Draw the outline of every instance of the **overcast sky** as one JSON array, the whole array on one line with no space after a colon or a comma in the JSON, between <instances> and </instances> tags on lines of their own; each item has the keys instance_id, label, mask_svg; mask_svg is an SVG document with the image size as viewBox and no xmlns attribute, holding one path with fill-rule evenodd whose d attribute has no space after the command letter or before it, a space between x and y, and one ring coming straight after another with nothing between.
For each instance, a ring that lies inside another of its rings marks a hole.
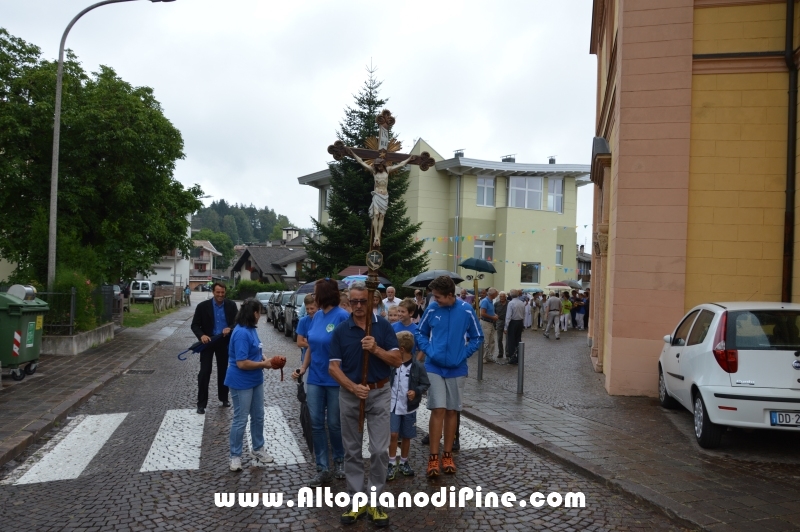
<instances>
[{"instance_id":1,"label":"overcast sky","mask_svg":"<svg viewBox=\"0 0 800 532\"><path fill-rule=\"evenodd\" d=\"M72 30L67 42L87 71L96 71L99 64L111 66L128 83L153 87L167 117L182 131L187 159L177 162L176 178L186 185L197 183L214 199L271 207L301 227L308 227L317 207L317 190L297 184L297 177L323 169L330 157L326 152L346 108L367 77L365 66L375 64L387 106L398 119L394 129L409 150L416 138L424 138L446 159L463 147L466 157L491 160L515 153L517 162L544 163L554 154L558 163L589 164L595 114L596 60L589 52L592 0L398 1L394 2L356 1L179 0L167 4L142 0L101 7L84 16ZM56 59L61 35L68 22L93 0L0 0L0 27L42 48L45 58ZM578 225L591 224L591 185L579 190ZM590 232L581 228L577 243L591 242Z\"/></svg>"}]
</instances>

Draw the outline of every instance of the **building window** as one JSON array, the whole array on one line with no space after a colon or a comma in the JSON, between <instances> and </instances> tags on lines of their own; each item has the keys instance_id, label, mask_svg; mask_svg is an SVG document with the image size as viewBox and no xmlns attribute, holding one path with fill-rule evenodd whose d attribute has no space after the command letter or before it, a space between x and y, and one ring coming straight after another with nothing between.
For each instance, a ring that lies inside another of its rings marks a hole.
<instances>
[{"instance_id":1,"label":"building window","mask_svg":"<svg viewBox=\"0 0 800 532\"><path fill-rule=\"evenodd\" d=\"M539 279L540 263L526 262L521 262L521 274L520 283L532 283L537 284L540 282Z\"/></svg>"},{"instance_id":2,"label":"building window","mask_svg":"<svg viewBox=\"0 0 800 532\"><path fill-rule=\"evenodd\" d=\"M331 187L327 187L321 190L324 196L324 210L327 211L329 210L331 198Z\"/></svg>"},{"instance_id":3,"label":"building window","mask_svg":"<svg viewBox=\"0 0 800 532\"><path fill-rule=\"evenodd\" d=\"M563 197L564 183L563 179L558 179L550 178L548 181L548 206L547 210L556 212L563 213Z\"/></svg>"},{"instance_id":4,"label":"building window","mask_svg":"<svg viewBox=\"0 0 800 532\"><path fill-rule=\"evenodd\" d=\"M494 190L495 192L494 178L485 178L477 177L477 206L495 206L495 197Z\"/></svg>"},{"instance_id":5,"label":"building window","mask_svg":"<svg viewBox=\"0 0 800 532\"><path fill-rule=\"evenodd\" d=\"M540 210L542 203L542 186L543 182L541 177L511 177L509 180L509 199L508 206L513 207Z\"/></svg>"},{"instance_id":6,"label":"building window","mask_svg":"<svg viewBox=\"0 0 800 532\"><path fill-rule=\"evenodd\" d=\"M563 245L557 245L556 248L556 259L555 261L556 265L563 265Z\"/></svg>"},{"instance_id":7,"label":"building window","mask_svg":"<svg viewBox=\"0 0 800 532\"><path fill-rule=\"evenodd\" d=\"M483 260L491 261L493 258L493 241L476 241L474 247L474 258L485 259Z\"/></svg>"},{"instance_id":8,"label":"building window","mask_svg":"<svg viewBox=\"0 0 800 532\"><path fill-rule=\"evenodd\" d=\"M202 264L198 264L197 267L197 271L200 272L205 272L206 270L206 266L208 266L204 263Z\"/></svg>"}]
</instances>

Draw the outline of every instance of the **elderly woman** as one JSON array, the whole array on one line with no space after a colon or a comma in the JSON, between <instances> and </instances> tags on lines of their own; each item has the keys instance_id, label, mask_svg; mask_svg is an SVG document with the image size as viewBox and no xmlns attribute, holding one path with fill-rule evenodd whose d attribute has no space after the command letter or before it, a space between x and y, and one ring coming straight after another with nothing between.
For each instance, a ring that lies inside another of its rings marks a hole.
<instances>
[{"instance_id":1,"label":"elderly woman","mask_svg":"<svg viewBox=\"0 0 800 532\"><path fill-rule=\"evenodd\" d=\"M262 305L255 297L244 301L235 318L235 327L231 335L229 347L229 361L224 383L230 389L233 405L233 417L230 434L230 471L242 471L241 459L243 447L243 437L249 416L251 427L252 458L262 463L269 463L274 460L264 449L264 382L263 369L278 368L283 366L285 358L276 356L269 360L264 359L261 342L259 339L256 327L259 320Z\"/></svg>"},{"instance_id":2,"label":"elderly woman","mask_svg":"<svg viewBox=\"0 0 800 532\"><path fill-rule=\"evenodd\" d=\"M315 283L315 296L318 309L309 326L307 339L309 347L301 368L293 373L292 377L297 380L308 370L307 385L307 402L311 419L314 449L317 473L308 483L311 487L318 487L334 478L344 479L344 452L341 436L341 427L339 409L339 385L330 375L328 371L332 333L338 324L349 319L349 313L340 307L340 295L337 281L329 279L321 279ZM333 453L333 474L331 470L328 453L328 439ZM327 417L327 432L325 427Z\"/></svg>"}]
</instances>

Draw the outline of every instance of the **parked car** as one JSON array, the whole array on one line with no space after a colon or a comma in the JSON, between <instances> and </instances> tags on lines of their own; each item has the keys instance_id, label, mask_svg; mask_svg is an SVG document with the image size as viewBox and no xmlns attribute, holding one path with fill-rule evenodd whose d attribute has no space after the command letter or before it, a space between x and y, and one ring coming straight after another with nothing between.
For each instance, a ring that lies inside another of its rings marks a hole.
<instances>
[{"instance_id":1,"label":"parked car","mask_svg":"<svg viewBox=\"0 0 800 532\"><path fill-rule=\"evenodd\" d=\"M278 291L273 293L273 294L268 301L267 306L267 321L272 322L273 326L277 327L276 323L275 318L277 314L276 307L280 307L280 302L281 292Z\"/></svg>"},{"instance_id":2,"label":"parked car","mask_svg":"<svg viewBox=\"0 0 800 532\"><path fill-rule=\"evenodd\" d=\"M800 304L743 302L704 304L693 308L679 323L673 334L664 337L664 346L659 359L659 399L662 406L669 408L682 405L694 414L695 437L702 448L716 448L726 427L800 431L800 317Z\"/></svg>"},{"instance_id":3,"label":"parked car","mask_svg":"<svg viewBox=\"0 0 800 532\"><path fill-rule=\"evenodd\" d=\"M262 305L262 309L261 313L268 316L266 311L270 297L273 295L273 292L261 292L257 293L255 297L260 301Z\"/></svg>"},{"instance_id":4,"label":"parked car","mask_svg":"<svg viewBox=\"0 0 800 532\"><path fill-rule=\"evenodd\" d=\"M300 318L305 315L304 297L309 294L294 292L288 302L285 308L285 316L284 333L287 337L291 336L294 342L297 340L296 328Z\"/></svg>"},{"instance_id":5,"label":"parked car","mask_svg":"<svg viewBox=\"0 0 800 532\"><path fill-rule=\"evenodd\" d=\"M155 284L148 280L136 280L131 282L131 293L130 297L133 302L140 301L153 301Z\"/></svg>"},{"instance_id":6,"label":"parked car","mask_svg":"<svg viewBox=\"0 0 800 532\"><path fill-rule=\"evenodd\" d=\"M292 291L281 292L280 300L274 306L274 323L276 328L281 332L285 332L285 308L294 292Z\"/></svg>"},{"instance_id":7,"label":"parked car","mask_svg":"<svg viewBox=\"0 0 800 532\"><path fill-rule=\"evenodd\" d=\"M157 286L168 287L174 286L173 282L161 280L160 280L153 283Z\"/></svg>"}]
</instances>

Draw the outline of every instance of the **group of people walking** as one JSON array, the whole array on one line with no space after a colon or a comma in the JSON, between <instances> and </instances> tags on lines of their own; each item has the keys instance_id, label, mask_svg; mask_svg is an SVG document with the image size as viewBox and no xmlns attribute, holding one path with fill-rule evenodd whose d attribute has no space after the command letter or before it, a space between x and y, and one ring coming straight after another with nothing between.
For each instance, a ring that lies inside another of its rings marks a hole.
<instances>
[{"instance_id":1,"label":"group of people walking","mask_svg":"<svg viewBox=\"0 0 800 532\"><path fill-rule=\"evenodd\" d=\"M456 473L457 467L452 452L458 448L457 435L469 357L481 350L485 361L496 361L494 350L516 364L518 345L527 320L538 328L541 315L546 333L554 325L558 339L564 305L554 293L546 301L512 290L507 294L491 288L480 295L479 314L464 297L457 297L454 281L445 275L430 282L427 298L419 290L413 298L399 300L392 288L385 299L375 301L378 312L367 313L369 292L363 282L352 283L346 293L340 293L335 279L316 280L314 293L303 300L307 313L297 326L302 365L291 376L305 381L317 473L306 483L313 487L343 479L352 498L357 492L380 495L387 481L416 474L409 463L410 441L416 437L416 413L426 392L429 413L427 477ZM229 407L228 394L233 400L233 416L230 434L230 470L241 471L245 428L249 419L251 426L251 455L256 465L273 461L264 446L264 370L284 367L285 357L266 357L256 329L263 306L255 299L246 299L237 311L235 303L225 298L225 286L218 282L213 288L213 299L198 303L192 325L193 332L207 347L201 351L197 406L197 414L205 414L213 359L217 361L218 395L222 407ZM366 505L343 513L341 522L353 523L365 515L378 526L388 525L390 519L383 507ZM370 466L365 479L359 418L362 401L370 445ZM366 385L362 380L365 350L368 354Z\"/></svg>"}]
</instances>

